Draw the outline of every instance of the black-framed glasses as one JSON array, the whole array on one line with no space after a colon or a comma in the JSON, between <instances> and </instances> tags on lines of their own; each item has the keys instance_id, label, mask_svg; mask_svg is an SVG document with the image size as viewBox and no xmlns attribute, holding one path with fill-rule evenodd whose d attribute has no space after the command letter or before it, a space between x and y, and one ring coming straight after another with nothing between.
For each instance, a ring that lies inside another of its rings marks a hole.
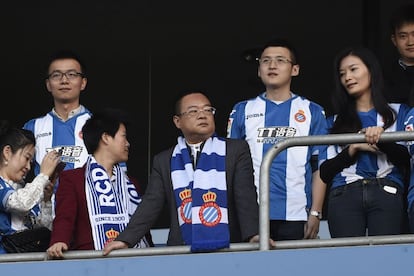
<instances>
[{"instance_id":1,"label":"black-framed glasses","mask_svg":"<svg viewBox=\"0 0 414 276\"><path fill-rule=\"evenodd\" d=\"M270 65L272 61L277 65L279 66L289 64L287 63L292 63L290 64L294 65L294 62L285 57L281 56L277 56L275 57L269 57L257 58L258 61L260 65Z\"/></svg>"},{"instance_id":2,"label":"black-framed glasses","mask_svg":"<svg viewBox=\"0 0 414 276\"><path fill-rule=\"evenodd\" d=\"M214 115L216 111L216 108L212 107L204 107L200 109L198 108L192 107L194 108L190 108L186 111L176 115L179 116L183 116L185 115L189 117L194 117L198 115L198 113L203 112L208 115Z\"/></svg>"},{"instance_id":3,"label":"black-framed glasses","mask_svg":"<svg viewBox=\"0 0 414 276\"><path fill-rule=\"evenodd\" d=\"M49 79L53 81L60 81L63 77L64 76L69 80L74 80L78 78L79 77L84 77L84 74L80 72L78 72L74 70L70 70L65 72L59 71L54 71L50 74L48 76Z\"/></svg>"}]
</instances>

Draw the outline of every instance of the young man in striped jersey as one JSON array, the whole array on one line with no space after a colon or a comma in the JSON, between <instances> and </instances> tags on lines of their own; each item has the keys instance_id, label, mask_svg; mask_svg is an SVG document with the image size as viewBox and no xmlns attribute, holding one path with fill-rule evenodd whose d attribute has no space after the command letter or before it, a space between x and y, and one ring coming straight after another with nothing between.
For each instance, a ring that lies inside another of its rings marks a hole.
<instances>
[{"instance_id":1,"label":"young man in striped jersey","mask_svg":"<svg viewBox=\"0 0 414 276\"><path fill-rule=\"evenodd\" d=\"M80 59L75 53L68 51L59 51L52 56L48 65L45 83L48 91L53 96L54 108L44 116L32 119L25 123L23 128L30 130L34 133L36 140L35 174L38 174L39 165L45 154L52 150L58 151L61 155L61 160L66 163L65 169L71 169L80 167L84 165L88 154L82 138L81 130L86 120L90 118L91 112L80 104L80 96L86 87L87 81L85 71L85 67Z\"/></svg>"},{"instance_id":2,"label":"young man in striped jersey","mask_svg":"<svg viewBox=\"0 0 414 276\"><path fill-rule=\"evenodd\" d=\"M296 51L289 42L281 39L275 39L270 41L263 47L259 58L258 75L267 89L255 98L239 102L234 106L229 118L228 133L228 138L245 139L249 144L253 160L256 188L259 193L259 177L261 162L268 149L281 140L289 137L327 134L325 114L321 106L291 91L291 79L299 74L299 68ZM274 240L290 240L317 237L325 193L326 185L320 180L318 166L322 162L317 158L322 146L302 146L300 147L291 147L283 151L274 159L270 169L270 237Z\"/></svg>"}]
</instances>

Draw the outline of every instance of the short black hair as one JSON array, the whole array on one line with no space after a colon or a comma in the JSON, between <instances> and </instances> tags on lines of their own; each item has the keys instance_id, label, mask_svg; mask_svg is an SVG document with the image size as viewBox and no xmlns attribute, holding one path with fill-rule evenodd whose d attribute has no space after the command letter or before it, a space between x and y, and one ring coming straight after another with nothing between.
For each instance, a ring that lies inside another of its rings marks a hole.
<instances>
[{"instance_id":1,"label":"short black hair","mask_svg":"<svg viewBox=\"0 0 414 276\"><path fill-rule=\"evenodd\" d=\"M35 139L34 135L31 131L14 126L7 120L0 120L0 150L2 151L4 147L9 146L14 154L18 150L23 148L29 145L35 145ZM4 155L0 154L0 161L3 161L3 156Z\"/></svg>"},{"instance_id":2,"label":"short black hair","mask_svg":"<svg viewBox=\"0 0 414 276\"><path fill-rule=\"evenodd\" d=\"M127 129L130 124L130 121L128 117L127 113L120 109L112 108L108 107L97 111L86 121L82 129L82 133L84 142L86 147L89 154L93 154L97 149L100 141L103 134L106 133L112 137L114 137L118 130L121 124L124 124Z\"/></svg>"},{"instance_id":3,"label":"short black hair","mask_svg":"<svg viewBox=\"0 0 414 276\"><path fill-rule=\"evenodd\" d=\"M49 68L52 63L57 60L68 59L72 59L77 61L80 65L81 72L84 78L85 76L86 78L86 67L83 61L79 55L73 51L71 50L66 49L62 49L55 52L49 57L46 68L46 78L48 78L49 72Z\"/></svg>"},{"instance_id":4,"label":"short black hair","mask_svg":"<svg viewBox=\"0 0 414 276\"><path fill-rule=\"evenodd\" d=\"M179 115L180 111L181 113L181 109L182 99L186 96L192 94L196 94L198 93L203 95L211 102L210 98L203 92L199 90L195 89L196 90L185 90L178 93L177 94L174 107L174 115Z\"/></svg>"},{"instance_id":5,"label":"short black hair","mask_svg":"<svg viewBox=\"0 0 414 276\"><path fill-rule=\"evenodd\" d=\"M413 23L414 25L414 4L412 3L408 3L398 7L393 13L390 20L390 28L391 34L395 34L395 31L403 25L409 23Z\"/></svg>"},{"instance_id":6,"label":"short black hair","mask_svg":"<svg viewBox=\"0 0 414 276\"><path fill-rule=\"evenodd\" d=\"M266 49L270 47L280 47L287 48L290 52L293 65L294 64L298 64L298 54L296 49L294 45L289 41L285 39L281 38L273 38L265 43L260 49L258 58L260 58L260 57L264 51Z\"/></svg>"}]
</instances>

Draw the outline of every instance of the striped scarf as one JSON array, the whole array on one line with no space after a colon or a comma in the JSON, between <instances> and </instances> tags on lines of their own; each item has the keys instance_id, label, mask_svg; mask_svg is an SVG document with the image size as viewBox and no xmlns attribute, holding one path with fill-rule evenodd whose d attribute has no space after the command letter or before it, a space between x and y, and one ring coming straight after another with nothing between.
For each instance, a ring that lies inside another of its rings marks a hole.
<instances>
[{"instance_id":1,"label":"striped scarf","mask_svg":"<svg viewBox=\"0 0 414 276\"><path fill-rule=\"evenodd\" d=\"M178 143L173 152L171 162L171 176L177 209L179 222L184 240L186 244L191 245L192 252L209 251L224 248L228 248L230 243L228 223L227 206L227 195L225 165L226 142L222 139L215 136L210 138L206 141L201 153L196 169L194 170L186 144L184 137L178 137Z\"/></svg>"},{"instance_id":2,"label":"striped scarf","mask_svg":"<svg viewBox=\"0 0 414 276\"><path fill-rule=\"evenodd\" d=\"M134 184L127 177L122 169L118 164L114 166L113 173L115 181L111 182L104 168L98 164L92 155L87 158L85 174L85 189L90 222L91 223L94 246L95 250L102 250L106 244L115 239L126 227L130 218L137 208L141 201L141 197L135 188ZM135 247L141 248L150 246L144 237Z\"/></svg>"}]
</instances>

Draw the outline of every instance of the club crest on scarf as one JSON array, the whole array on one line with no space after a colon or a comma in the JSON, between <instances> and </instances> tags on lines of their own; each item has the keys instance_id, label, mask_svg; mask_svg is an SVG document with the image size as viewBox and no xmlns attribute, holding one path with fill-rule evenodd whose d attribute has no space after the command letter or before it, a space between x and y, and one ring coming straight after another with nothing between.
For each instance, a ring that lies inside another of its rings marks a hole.
<instances>
[{"instance_id":1,"label":"club crest on scarf","mask_svg":"<svg viewBox=\"0 0 414 276\"><path fill-rule=\"evenodd\" d=\"M202 224L206 226L214 226L220 223L222 216L220 209L216 202L217 194L213 192L209 191L202 196L204 203L200 208L199 213L199 217ZM178 194L182 201L180 208L180 215L182 219L185 223L192 224L191 214L192 206L191 189L185 189Z\"/></svg>"},{"instance_id":2,"label":"club crest on scarf","mask_svg":"<svg viewBox=\"0 0 414 276\"><path fill-rule=\"evenodd\" d=\"M227 208L227 190L225 168L225 162L226 142L221 138L215 136L205 141L196 168L194 168L190 158L190 154L187 148L185 140L182 136L178 138L178 142L172 154L171 163L171 176L178 215L179 223L185 244L190 245L193 252L209 251L229 247L229 234Z\"/></svg>"},{"instance_id":3,"label":"club crest on scarf","mask_svg":"<svg viewBox=\"0 0 414 276\"><path fill-rule=\"evenodd\" d=\"M216 203L217 194L213 192L209 191L202 196L204 202L205 202L200 208L199 213L200 221L201 221L203 225L210 226L214 226L218 224L221 220L222 216L220 209L220 208Z\"/></svg>"},{"instance_id":4,"label":"club crest on scarf","mask_svg":"<svg viewBox=\"0 0 414 276\"><path fill-rule=\"evenodd\" d=\"M191 211L192 205L191 190L189 189L185 189L179 193L179 196L182 201L181 204L179 213L182 219L185 223L187 223L191 224Z\"/></svg>"}]
</instances>

